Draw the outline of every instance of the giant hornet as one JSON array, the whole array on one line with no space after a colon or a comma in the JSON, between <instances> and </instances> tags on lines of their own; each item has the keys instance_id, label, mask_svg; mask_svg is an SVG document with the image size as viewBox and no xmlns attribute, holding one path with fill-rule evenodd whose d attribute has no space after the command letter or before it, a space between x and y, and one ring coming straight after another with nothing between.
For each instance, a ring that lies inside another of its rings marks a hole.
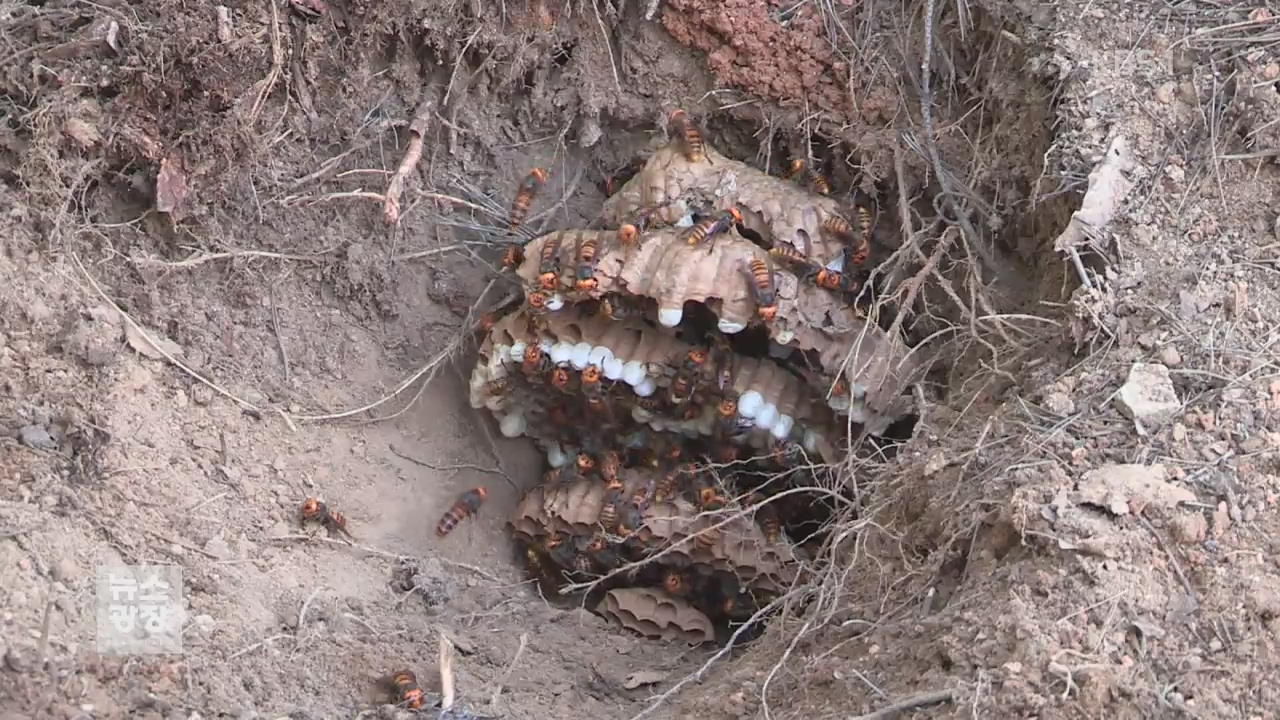
<instances>
[{"instance_id":1,"label":"giant hornet","mask_svg":"<svg viewBox=\"0 0 1280 720\"><path fill-rule=\"evenodd\" d=\"M734 361L735 355L729 342L722 336L716 335L712 343L711 356L714 366L716 389L722 393L728 392L731 388L733 383Z\"/></svg>"},{"instance_id":2,"label":"giant hornet","mask_svg":"<svg viewBox=\"0 0 1280 720\"><path fill-rule=\"evenodd\" d=\"M597 468L597 464L594 458L589 454L585 452L579 452L575 459L575 465L580 475L585 478L594 473Z\"/></svg>"},{"instance_id":3,"label":"giant hornet","mask_svg":"<svg viewBox=\"0 0 1280 720\"><path fill-rule=\"evenodd\" d=\"M622 503L622 496L621 489L612 489L604 499L597 520L600 525L608 532L614 532L618 529L619 515Z\"/></svg>"},{"instance_id":4,"label":"giant hornet","mask_svg":"<svg viewBox=\"0 0 1280 720\"><path fill-rule=\"evenodd\" d=\"M511 271L516 269L524 260L524 255L523 246L516 244L512 244L507 247L503 254L500 262L501 266L504 271Z\"/></svg>"},{"instance_id":5,"label":"giant hornet","mask_svg":"<svg viewBox=\"0 0 1280 720\"><path fill-rule=\"evenodd\" d=\"M852 276L829 269L810 259L791 246L779 244L769 250L770 256L781 261L800 272L802 279L813 282L817 286L827 290L843 292L854 292L861 286Z\"/></svg>"},{"instance_id":6,"label":"giant hornet","mask_svg":"<svg viewBox=\"0 0 1280 720\"><path fill-rule=\"evenodd\" d=\"M647 229L654 214L666 205L654 205L641 210L631 221L620 225L617 236L618 241L624 246L629 246L635 243Z\"/></svg>"},{"instance_id":7,"label":"giant hornet","mask_svg":"<svg viewBox=\"0 0 1280 720\"><path fill-rule=\"evenodd\" d=\"M596 289L599 285L598 280L594 277L595 265L599 244L599 236L594 233L584 239L577 252L576 289L581 292L588 292Z\"/></svg>"},{"instance_id":8,"label":"giant hornet","mask_svg":"<svg viewBox=\"0 0 1280 720\"><path fill-rule=\"evenodd\" d=\"M846 259L851 266L862 266L869 256L872 225L870 212L861 206L854 208L858 218L858 227L856 231L849 221L839 215L831 215L824 219L819 229L822 233L839 242L845 247ZM846 267L846 272L851 268Z\"/></svg>"},{"instance_id":9,"label":"giant hornet","mask_svg":"<svg viewBox=\"0 0 1280 720\"><path fill-rule=\"evenodd\" d=\"M681 152L689 163L697 163L706 158L705 151L705 144L702 136L702 132L683 109L675 109L668 117L667 133L679 142Z\"/></svg>"},{"instance_id":10,"label":"giant hornet","mask_svg":"<svg viewBox=\"0 0 1280 720\"><path fill-rule=\"evenodd\" d=\"M562 234L556 233L547 238L540 249L539 260L539 274L537 280L539 288L546 291L554 291L559 284L560 262L560 252L562 240Z\"/></svg>"},{"instance_id":11,"label":"giant hornet","mask_svg":"<svg viewBox=\"0 0 1280 720\"><path fill-rule=\"evenodd\" d=\"M596 365L590 364L581 371L580 376L580 383L584 393L590 394L601 393L601 388L600 384L602 377L600 368Z\"/></svg>"},{"instance_id":12,"label":"giant hornet","mask_svg":"<svg viewBox=\"0 0 1280 720\"><path fill-rule=\"evenodd\" d=\"M455 526L468 517L476 514L487 495L487 490L483 487L477 487L462 494L459 498L441 518L436 529L436 534L440 537L446 536Z\"/></svg>"},{"instance_id":13,"label":"giant hornet","mask_svg":"<svg viewBox=\"0 0 1280 720\"><path fill-rule=\"evenodd\" d=\"M425 700L423 691L418 685L415 674L408 670L402 670L394 673L391 677L391 684L394 694L394 700L408 708L416 710L422 708Z\"/></svg>"},{"instance_id":14,"label":"giant hornet","mask_svg":"<svg viewBox=\"0 0 1280 720\"><path fill-rule=\"evenodd\" d=\"M571 567L576 552L572 541L566 541L566 536L562 534L557 534L544 539L543 548L546 552L548 557L557 565L563 568Z\"/></svg>"},{"instance_id":15,"label":"giant hornet","mask_svg":"<svg viewBox=\"0 0 1280 720\"><path fill-rule=\"evenodd\" d=\"M562 392L570 392L570 387L572 380L572 375L567 367L557 366L550 371L549 377L550 383L553 387Z\"/></svg>"},{"instance_id":16,"label":"giant hornet","mask_svg":"<svg viewBox=\"0 0 1280 720\"><path fill-rule=\"evenodd\" d=\"M600 313L611 320L618 321L642 316L644 311L641 301L615 293L610 293L601 298Z\"/></svg>"},{"instance_id":17,"label":"giant hornet","mask_svg":"<svg viewBox=\"0 0 1280 720\"><path fill-rule=\"evenodd\" d=\"M669 594L676 597L684 597L690 594L692 590L692 581L688 572L680 569L670 568L665 573L662 580L662 584L665 591Z\"/></svg>"},{"instance_id":18,"label":"giant hornet","mask_svg":"<svg viewBox=\"0 0 1280 720\"><path fill-rule=\"evenodd\" d=\"M797 158L791 162L788 172L784 175L786 179L794 179L798 182L808 187L817 193L825 196L830 194L831 190L830 184L822 174L809 167L803 159Z\"/></svg>"},{"instance_id":19,"label":"giant hornet","mask_svg":"<svg viewBox=\"0 0 1280 720\"><path fill-rule=\"evenodd\" d=\"M717 406L717 415L714 435L719 439L723 439L735 433L738 428L738 406L735 398L724 398Z\"/></svg>"},{"instance_id":20,"label":"giant hornet","mask_svg":"<svg viewBox=\"0 0 1280 720\"><path fill-rule=\"evenodd\" d=\"M603 480L607 483L613 483L618 481L621 468L621 457L617 451L611 449L605 451L601 455L598 465L599 472Z\"/></svg>"},{"instance_id":21,"label":"giant hornet","mask_svg":"<svg viewBox=\"0 0 1280 720\"><path fill-rule=\"evenodd\" d=\"M532 544L525 548L524 557L527 569L531 577L536 579L540 579L546 576L547 572L542 551L536 545Z\"/></svg>"},{"instance_id":22,"label":"giant hornet","mask_svg":"<svg viewBox=\"0 0 1280 720\"><path fill-rule=\"evenodd\" d=\"M726 232L737 224L743 222L743 217L740 211L735 207L730 208L714 216L709 217L693 225L683 236L690 246L695 246L714 238L715 235Z\"/></svg>"},{"instance_id":23,"label":"giant hornet","mask_svg":"<svg viewBox=\"0 0 1280 720\"><path fill-rule=\"evenodd\" d=\"M528 212L530 206L536 194L547 179L547 173L543 169L534 167L529 173L518 188L514 199L509 218L509 225L512 230L518 228L523 222Z\"/></svg>"},{"instance_id":24,"label":"giant hornet","mask_svg":"<svg viewBox=\"0 0 1280 720\"><path fill-rule=\"evenodd\" d=\"M721 509L725 506L726 500L716 487L714 481L705 476L700 476L697 480L697 497L699 509L706 511L713 511Z\"/></svg>"},{"instance_id":25,"label":"giant hornet","mask_svg":"<svg viewBox=\"0 0 1280 720\"><path fill-rule=\"evenodd\" d=\"M347 520L341 512L330 510L325 503L315 498L307 498L302 505L300 511L300 517L301 523L316 522L329 531L351 540L355 539L347 527Z\"/></svg>"},{"instance_id":26,"label":"giant hornet","mask_svg":"<svg viewBox=\"0 0 1280 720\"><path fill-rule=\"evenodd\" d=\"M611 548L608 540L604 535L597 532L592 538L588 544L586 551L587 556L592 559L595 565L607 571L617 567L619 559L617 553Z\"/></svg>"},{"instance_id":27,"label":"giant hornet","mask_svg":"<svg viewBox=\"0 0 1280 720\"><path fill-rule=\"evenodd\" d=\"M551 367L551 360L536 341L527 343L523 353L521 369L526 376L531 378L540 375Z\"/></svg>"},{"instance_id":28,"label":"giant hornet","mask_svg":"<svg viewBox=\"0 0 1280 720\"><path fill-rule=\"evenodd\" d=\"M761 320L766 323L771 322L776 316L778 310L776 288L772 271L764 261L754 257L749 260L743 260L742 270L747 276L749 285L757 305L757 311Z\"/></svg>"}]
</instances>

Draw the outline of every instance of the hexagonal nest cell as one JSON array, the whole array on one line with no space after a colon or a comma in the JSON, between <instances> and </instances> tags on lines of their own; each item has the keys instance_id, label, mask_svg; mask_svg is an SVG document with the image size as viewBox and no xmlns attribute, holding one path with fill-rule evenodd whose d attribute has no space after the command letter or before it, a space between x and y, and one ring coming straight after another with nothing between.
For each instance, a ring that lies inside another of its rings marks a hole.
<instances>
[{"instance_id":1,"label":"hexagonal nest cell","mask_svg":"<svg viewBox=\"0 0 1280 720\"><path fill-rule=\"evenodd\" d=\"M783 593L796 578L800 549L789 540L813 514L814 499L798 492L816 464L839 462L851 435L878 435L913 411L905 389L914 373L908 348L866 317L868 268L861 266L871 229L869 213L720 155L685 126L604 204L599 228L555 231L527 242L510 264L525 290L523 301L494 322L483 341L470 383L471 404L495 413L504 436L532 436L544 449L551 469L521 502L509 522L535 573L592 587L600 614L646 636L699 643L715 637L713 630L743 621Z\"/></svg>"}]
</instances>

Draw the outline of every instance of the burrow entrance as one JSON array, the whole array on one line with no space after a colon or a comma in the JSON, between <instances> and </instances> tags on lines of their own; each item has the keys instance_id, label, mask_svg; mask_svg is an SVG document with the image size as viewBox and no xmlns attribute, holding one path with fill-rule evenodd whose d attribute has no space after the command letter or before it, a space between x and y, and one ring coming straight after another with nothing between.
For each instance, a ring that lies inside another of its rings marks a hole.
<instances>
[{"instance_id":1,"label":"burrow entrance","mask_svg":"<svg viewBox=\"0 0 1280 720\"><path fill-rule=\"evenodd\" d=\"M820 116L736 105L700 111L664 106L665 124L605 123L599 155L609 159L599 184L606 198L585 222L533 238L503 227L488 227L479 239L501 246L518 299L497 311L471 378L472 405L495 413L504 435L536 437L547 458L547 472L511 515L520 558L539 582L573 596L623 626L648 636L699 641L737 637L773 612L806 571L830 561L832 537L862 514L869 496L860 487L910 439L922 403L970 403L992 389L975 376L1016 372L1020 347L996 317L1011 310L1042 312L1041 301L1064 301L1075 285L1048 256L1051 243L1079 198L1075 188L1041 188L1054 117L1052 91L1039 80L1013 74L1029 64L1021 47L1007 43L992 18L979 13L962 44L957 19L944 16L934 26L943 73L881 77L879 89L911 120L904 129L859 132Z\"/></svg>"}]
</instances>

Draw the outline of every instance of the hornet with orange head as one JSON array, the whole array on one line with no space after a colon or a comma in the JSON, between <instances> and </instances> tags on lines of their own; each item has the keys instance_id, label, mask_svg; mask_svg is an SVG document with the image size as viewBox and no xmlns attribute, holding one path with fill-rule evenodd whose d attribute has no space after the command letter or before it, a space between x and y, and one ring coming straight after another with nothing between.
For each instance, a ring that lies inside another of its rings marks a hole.
<instances>
[{"instance_id":1,"label":"hornet with orange head","mask_svg":"<svg viewBox=\"0 0 1280 720\"><path fill-rule=\"evenodd\" d=\"M830 195L831 189L829 182L822 174L808 166L805 160L798 158L791 162L789 169L785 175L786 179L793 179L823 196Z\"/></svg>"},{"instance_id":2,"label":"hornet with orange head","mask_svg":"<svg viewBox=\"0 0 1280 720\"><path fill-rule=\"evenodd\" d=\"M714 216L702 220L691 227L684 235L686 242L692 247L714 238L718 234L726 232L735 225L743 222L743 217L740 211L735 207L731 207L726 210Z\"/></svg>"},{"instance_id":3,"label":"hornet with orange head","mask_svg":"<svg viewBox=\"0 0 1280 720\"><path fill-rule=\"evenodd\" d=\"M437 536L442 537L446 536L461 522L465 519L476 514L487 496L487 490L483 487L477 487L462 494L449 510L441 518L436 529Z\"/></svg>"},{"instance_id":4,"label":"hornet with orange head","mask_svg":"<svg viewBox=\"0 0 1280 720\"><path fill-rule=\"evenodd\" d=\"M528 377L532 378L541 374L551 367L551 358L535 340L527 343L523 352L521 367L522 372Z\"/></svg>"},{"instance_id":5,"label":"hornet with orange head","mask_svg":"<svg viewBox=\"0 0 1280 720\"><path fill-rule=\"evenodd\" d=\"M862 266L869 256L872 227L871 214L866 208L860 206L853 208L857 218L857 228L845 218L837 215L831 215L824 219L819 230L829 238L841 243L845 247L846 272L850 271L852 266Z\"/></svg>"},{"instance_id":6,"label":"hornet with orange head","mask_svg":"<svg viewBox=\"0 0 1280 720\"><path fill-rule=\"evenodd\" d=\"M530 171L517 190L510 213L509 220L510 229L514 230L522 224L537 193L548 177L545 170L535 167Z\"/></svg>"},{"instance_id":7,"label":"hornet with orange head","mask_svg":"<svg viewBox=\"0 0 1280 720\"><path fill-rule=\"evenodd\" d=\"M302 505L300 511L300 516L302 523L315 522L319 524L331 533L337 534L351 540L355 539L348 529L347 519L342 513L331 509L323 502L315 498L307 498Z\"/></svg>"},{"instance_id":8,"label":"hornet with orange head","mask_svg":"<svg viewBox=\"0 0 1280 720\"><path fill-rule=\"evenodd\" d=\"M551 386L562 392L566 393L571 392L572 375L567 367L558 367L553 368L549 374L549 379Z\"/></svg>"},{"instance_id":9,"label":"hornet with orange head","mask_svg":"<svg viewBox=\"0 0 1280 720\"><path fill-rule=\"evenodd\" d=\"M538 287L547 291L553 291L558 287L560 268L560 253L563 237L561 233L554 233L545 239L539 254L539 274L537 279Z\"/></svg>"},{"instance_id":10,"label":"hornet with orange head","mask_svg":"<svg viewBox=\"0 0 1280 720\"><path fill-rule=\"evenodd\" d=\"M749 260L744 259L742 268L748 279L748 282L757 306L757 312L761 320L766 323L771 322L776 316L778 310L777 301L776 287L772 270L763 260L754 257Z\"/></svg>"},{"instance_id":11,"label":"hornet with orange head","mask_svg":"<svg viewBox=\"0 0 1280 720\"><path fill-rule=\"evenodd\" d=\"M390 680L394 695L394 700L399 704L409 709L417 710L423 707L425 700L424 692L418 685L415 674L407 669L393 673Z\"/></svg>"},{"instance_id":12,"label":"hornet with orange head","mask_svg":"<svg viewBox=\"0 0 1280 720\"><path fill-rule=\"evenodd\" d=\"M706 159L705 144L701 131L687 113L682 109L676 109L669 115L667 124L668 134L677 140L682 154L689 163L697 163Z\"/></svg>"},{"instance_id":13,"label":"hornet with orange head","mask_svg":"<svg viewBox=\"0 0 1280 720\"><path fill-rule=\"evenodd\" d=\"M595 290L600 283L594 276L596 260L599 247L599 236L593 233L584 238L577 251L576 288L579 292L589 292Z\"/></svg>"}]
</instances>

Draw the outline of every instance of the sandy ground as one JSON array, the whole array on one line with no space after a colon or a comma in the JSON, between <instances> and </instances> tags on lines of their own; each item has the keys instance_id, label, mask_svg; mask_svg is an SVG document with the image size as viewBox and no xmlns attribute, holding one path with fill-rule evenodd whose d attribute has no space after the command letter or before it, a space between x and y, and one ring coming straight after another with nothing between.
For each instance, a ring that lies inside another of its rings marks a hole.
<instances>
[{"instance_id":1,"label":"sandy ground","mask_svg":"<svg viewBox=\"0 0 1280 720\"><path fill-rule=\"evenodd\" d=\"M971 295L971 255L950 251L934 279L919 296L912 341L947 330L942 362L921 389L920 424L894 459L857 458L850 484L865 512L849 528L838 559L755 644L733 650L695 679L717 648L676 648L630 635L528 583L503 524L517 497L542 472L542 455L467 406L471 308L493 276L484 223L422 190L505 206L518 180L535 164L554 172L535 224L547 229L585 224L599 208L606 179L661 138L660 118L677 104L698 112L721 151L775 172L801 145L819 154L834 185L878 207L877 262L902 245L902 206L923 238L943 188L921 138L920 91L903 68L919 68L923 4L816 2L793 12L765 0L667 0L650 21L636 3L527 3L331 2L310 22L288 3L232 7L223 25L211 8L153 0L139 3L0 3L0 279L0 718L396 717L380 679L409 667L436 693L438 637L453 639L459 708L508 718L851 717L929 692L919 717L1269 717L1279 705L1280 322L1278 21L1262 7L1179 2L1140 14L1124 3L940 3L931 78L934 135L952 184L973 187L972 218L992 244L984 306ZM95 568L116 561L180 566L188 615L182 655L117 657L95 652ZM1080 249L1093 291L1053 244L1118 136L1127 143L1126 190L1113 219ZM426 147L399 224L388 229L377 201L409 138L408 122L425 96L432 104ZM1116 402L1135 362L1163 364L1175 393L1160 422L1136 424ZM296 524L298 505L312 495L345 513L358 546ZM434 524L460 491L482 484L491 492L480 514L440 540ZM1115 464L1143 465L1141 480L1116 475ZM164 355L142 341L133 323L163 342Z\"/></svg>"}]
</instances>

